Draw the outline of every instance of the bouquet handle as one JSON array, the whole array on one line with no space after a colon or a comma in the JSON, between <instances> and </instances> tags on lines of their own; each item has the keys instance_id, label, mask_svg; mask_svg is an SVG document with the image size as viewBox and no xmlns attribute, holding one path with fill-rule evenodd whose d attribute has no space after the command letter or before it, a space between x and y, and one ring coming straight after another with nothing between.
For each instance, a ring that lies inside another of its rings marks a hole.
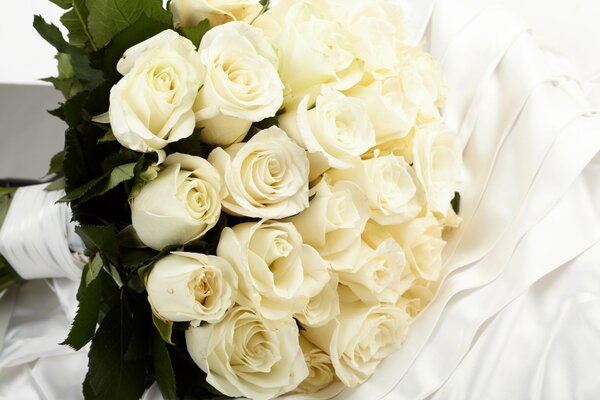
<instances>
[{"instance_id":1,"label":"bouquet handle","mask_svg":"<svg viewBox=\"0 0 600 400\"><path fill-rule=\"evenodd\" d=\"M73 280L79 280L81 276L81 271L87 260L83 254L84 246L81 240L75 232L75 226L71 222L71 210L66 203L56 203L65 193L61 191L45 191L47 183L22 187L17 190L12 201L4 222L0 230L0 252L17 273L24 279L61 278L67 278Z\"/></svg>"}]
</instances>

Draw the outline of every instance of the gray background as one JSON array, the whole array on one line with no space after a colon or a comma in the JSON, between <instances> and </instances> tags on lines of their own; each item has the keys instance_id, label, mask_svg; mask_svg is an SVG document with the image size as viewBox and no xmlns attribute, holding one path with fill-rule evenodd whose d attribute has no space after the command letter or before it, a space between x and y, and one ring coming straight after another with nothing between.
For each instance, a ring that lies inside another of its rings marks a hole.
<instances>
[{"instance_id":1,"label":"gray background","mask_svg":"<svg viewBox=\"0 0 600 400\"><path fill-rule=\"evenodd\" d=\"M61 120L48 114L46 110L56 108L62 99L62 95L51 87L39 85L22 85L0 84L0 179L9 177L22 178L41 178L47 171L51 156L62 149L64 141L64 131L66 126Z\"/></svg>"}]
</instances>

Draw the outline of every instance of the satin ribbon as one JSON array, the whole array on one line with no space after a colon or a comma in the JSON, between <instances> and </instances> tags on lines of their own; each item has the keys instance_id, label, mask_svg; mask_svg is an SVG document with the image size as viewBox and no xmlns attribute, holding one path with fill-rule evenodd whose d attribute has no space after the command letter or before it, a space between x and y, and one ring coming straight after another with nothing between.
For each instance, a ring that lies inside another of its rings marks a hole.
<instances>
[{"instance_id":1,"label":"satin ribbon","mask_svg":"<svg viewBox=\"0 0 600 400\"><path fill-rule=\"evenodd\" d=\"M68 278L75 281L80 279L82 269L86 261L83 254L84 245L74 231L74 225L70 223L71 217L70 208L65 203L56 203L65 193L61 191L48 192L44 190L47 184L43 184L19 188L16 192L3 225L0 230L0 252L23 279L54 278Z\"/></svg>"}]
</instances>

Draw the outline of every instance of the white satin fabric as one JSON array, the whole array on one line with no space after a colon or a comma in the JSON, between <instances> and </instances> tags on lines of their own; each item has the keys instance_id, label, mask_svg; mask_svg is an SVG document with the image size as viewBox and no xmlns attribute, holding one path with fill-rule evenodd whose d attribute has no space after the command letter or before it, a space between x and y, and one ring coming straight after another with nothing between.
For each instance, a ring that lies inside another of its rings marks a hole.
<instances>
[{"instance_id":1,"label":"white satin fabric","mask_svg":"<svg viewBox=\"0 0 600 400\"><path fill-rule=\"evenodd\" d=\"M461 210L463 224L453 235L445 251L444 279L432 304L417 318L403 348L387 359L369 381L357 389L343 391L335 399L571 399L583 400L600 398L600 268L600 116L600 76L587 82L578 82L570 65L536 46L526 24L502 8L481 0L404 0L416 43L424 39L433 55L442 62L449 86L448 98L444 113L447 123L459 132L464 148L465 168ZM27 283L17 295L17 304L0 358L0 398L53 399L80 398L79 387L86 365L85 351L74 353L56 344L66 335L75 285L59 280ZM148 400L161 398L155 387L147 396ZM70 372L57 377L58 370Z\"/></svg>"}]
</instances>

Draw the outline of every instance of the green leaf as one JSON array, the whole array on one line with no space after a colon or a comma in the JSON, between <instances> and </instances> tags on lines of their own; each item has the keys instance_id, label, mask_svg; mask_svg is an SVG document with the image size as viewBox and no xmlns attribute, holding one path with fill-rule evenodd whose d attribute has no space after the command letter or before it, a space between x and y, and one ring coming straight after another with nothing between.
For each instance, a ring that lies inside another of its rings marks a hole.
<instances>
[{"instance_id":1,"label":"green leaf","mask_svg":"<svg viewBox=\"0 0 600 400\"><path fill-rule=\"evenodd\" d=\"M10 188L11 189L0 193L0 229L8 212L13 196L14 192L15 194L16 189Z\"/></svg>"},{"instance_id":2,"label":"green leaf","mask_svg":"<svg viewBox=\"0 0 600 400\"><path fill-rule=\"evenodd\" d=\"M98 141L99 143L112 142L117 140L112 131L113 130L110 130Z\"/></svg>"},{"instance_id":3,"label":"green leaf","mask_svg":"<svg viewBox=\"0 0 600 400\"><path fill-rule=\"evenodd\" d=\"M459 214L460 210L461 200L461 196L459 192L455 192L455 195L451 203L453 209L456 214Z\"/></svg>"},{"instance_id":4,"label":"green leaf","mask_svg":"<svg viewBox=\"0 0 600 400\"><path fill-rule=\"evenodd\" d=\"M114 263L118 257L118 247L116 230L113 225L105 226L96 226L82 225L77 227L76 228L76 233L80 236L87 248L92 253L101 253L105 255Z\"/></svg>"},{"instance_id":5,"label":"green leaf","mask_svg":"<svg viewBox=\"0 0 600 400\"><path fill-rule=\"evenodd\" d=\"M263 5L264 8L268 8L269 4L270 4L270 0L260 0L260 4Z\"/></svg>"},{"instance_id":6,"label":"green leaf","mask_svg":"<svg viewBox=\"0 0 600 400\"><path fill-rule=\"evenodd\" d=\"M10 287L20 282L21 280L20 276L16 273L12 267L4 257L0 253L0 292L1 292Z\"/></svg>"},{"instance_id":7,"label":"green leaf","mask_svg":"<svg viewBox=\"0 0 600 400\"><path fill-rule=\"evenodd\" d=\"M97 49L90 35L87 24L88 17L89 13L86 5L85 0L72 0L72 9L65 13L61 18L61 23L68 29L69 33L68 35L70 44L76 47L84 47L89 42L93 50L96 51Z\"/></svg>"},{"instance_id":8,"label":"green leaf","mask_svg":"<svg viewBox=\"0 0 600 400\"><path fill-rule=\"evenodd\" d=\"M169 154L176 153L180 153L207 158L208 154L208 148L206 148L201 141L200 137L201 129L195 129L191 136L170 144L166 149Z\"/></svg>"},{"instance_id":9,"label":"green leaf","mask_svg":"<svg viewBox=\"0 0 600 400\"><path fill-rule=\"evenodd\" d=\"M39 15L35 15L33 25L36 30L47 42L53 46L60 52L64 52L68 46L68 43L64 39L58 27L57 28L54 24L48 23Z\"/></svg>"},{"instance_id":10,"label":"green leaf","mask_svg":"<svg viewBox=\"0 0 600 400\"><path fill-rule=\"evenodd\" d=\"M145 380L146 374L145 363L143 359L125 359L125 355L132 339L134 321L123 292L121 298L117 299L111 309L103 320L96 334L93 339L89 354L88 371L84 384L86 400L138 400L142 395L145 389Z\"/></svg>"},{"instance_id":11,"label":"green leaf","mask_svg":"<svg viewBox=\"0 0 600 400\"><path fill-rule=\"evenodd\" d=\"M60 344L69 346L76 350L80 350L93 338L96 331L99 310L102 297L101 297L103 281L103 277L98 273L94 279L90 281L80 294L78 310L67 338ZM89 277L93 264L98 260L102 263L99 255L96 255L92 261L88 265L84 273Z\"/></svg>"},{"instance_id":12,"label":"green leaf","mask_svg":"<svg viewBox=\"0 0 600 400\"><path fill-rule=\"evenodd\" d=\"M253 127L259 130L264 130L269 128L273 126L279 126L278 116L274 116L269 118L264 119L261 121L253 124Z\"/></svg>"},{"instance_id":13,"label":"green leaf","mask_svg":"<svg viewBox=\"0 0 600 400\"><path fill-rule=\"evenodd\" d=\"M49 0L53 3L62 8L66 10L67 9L71 8L72 4L71 5L71 0Z\"/></svg>"},{"instance_id":14,"label":"green leaf","mask_svg":"<svg viewBox=\"0 0 600 400\"><path fill-rule=\"evenodd\" d=\"M172 331L173 327L173 322L168 322L163 320L157 316L152 312L152 319L158 333L163 341L171 345L174 345L171 340Z\"/></svg>"},{"instance_id":15,"label":"green leaf","mask_svg":"<svg viewBox=\"0 0 600 400\"><path fill-rule=\"evenodd\" d=\"M92 198L102 195L124 182L133 179L135 175L134 170L137 163L133 162L115 167L111 172L107 173L100 177L92 180L81 186L67 193L67 195L60 199L59 202L72 202L78 200L82 202L88 201Z\"/></svg>"},{"instance_id":16,"label":"green leaf","mask_svg":"<svg viewBox=\"0 0 600 400\"><path fill-rule=\"evenodd\" d=\"M162 395L165 400L177 400L175 376L169 353L164 341L159 334L153 334L153 360L156 379Z\"/></svg>"},{"instance_id":17,"label":"green leaf","mask_svg":"<svg viewBox=\"0 0 600 400\"><path fill-rule=\"evenodd\" d=\"M116 69L116 65L123 55L124 52L131 47L163 31L172 27L171 23L166 23L154 20L145 14L141 14L134 24L133 24L114 37L110 44L106 46L103 63L106 74L116 80L120 78L120 75Z\"/></svg>"},{"instance_id":18,"label":"green leaf","mask_svg":"<svg viewBox=\"0 0 600 400\"><path fill-rule=\"evenodd\" d=\"M104 263L99 253L96 253L92 260L88 264L88 269L85 275L86 285L88 285L96 279L102 270Z\"/></svg>"},{"instance_id":19,"label":"green leaf","mask_svg":"<svg viewBox=\"0 0 600 400\"><path fill-rule=\"evenodd\" d=\"M97 46L101 48L107 44L118 34L135 23L142 13L146 14L150 18L158 22L171 25L171 17L170 13L162 8L162 1L157 0L87 0L89 11L88 23L89 30Z\"/></svg>"},{"instance_id":20,"label":"green leaf","mask_svg":"<svg viewBox=\"0 0 600 400\"><path fill-rule=\"evenodd\" d=\"M66 181L64 177L62 177L54 181L44 188L44 190L48 192L61 190L65 189L66 185Z\"/></svg>"},{"instance_id":21,"label":"green leaf","mask_svg":"<svg viewBox=\"0 0 600 400\"><path fill-rule=\"evenodd\" d=\"M118 233L118 237L119 245L123 247L131 248L136 249L142 249L147 247L141 240L132 225L128 225L127 227L122 230Z\"/></svg>"},{"instance_id":22,"label":"green leaf","mask_svg":"<svg viewBox=\"0 0 600 400\"><path fill-rule=\"evenodd\" d=\"M64 153L64 149L53 156L50 162L49 171L48 169L47 175L56 174L61 174L63 170Z\"/></svg>"},{"instance_id":23,"label":"green leaf","mask_svg":"<svg viewBox=\"0 0 600 400\"><path fill-rule=\"evenodd\" d=\"M179 33L183 36L189 39L194 44L196 48L198 48L203 37L207 33L210 28L210 23L208 19L204 19L198 23L195 27L182 27L178 29Z\"/></svg>"}]
</instances>

